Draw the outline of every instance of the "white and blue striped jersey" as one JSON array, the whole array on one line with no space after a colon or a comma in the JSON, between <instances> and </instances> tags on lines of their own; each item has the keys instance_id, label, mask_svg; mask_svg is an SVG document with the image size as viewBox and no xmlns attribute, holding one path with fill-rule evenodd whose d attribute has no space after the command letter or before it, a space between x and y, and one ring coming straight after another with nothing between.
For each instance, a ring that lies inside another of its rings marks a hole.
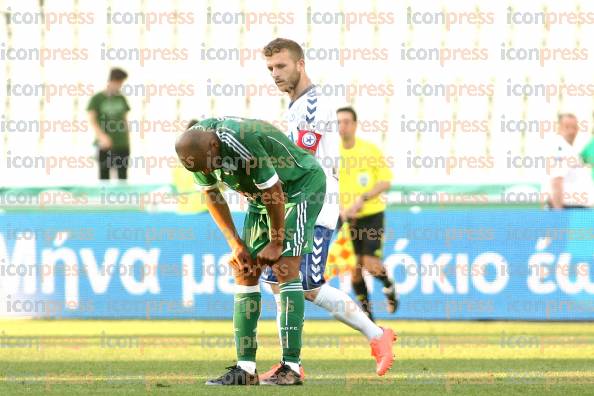
<instances>
[{"instance_id":1,"label":"white and blue striped jersey","mask_svg":"<svg viewBox=\"0 0 594 396\"><path fill-rule=\"evenodd\" d=\"M316 86L312 84L294 101L290 103L286 116L288 129L287 134L292 141L297 145L313 152L316 158L322 167L326 176L326 200L315 224L331 229L335 229L339 215L339 197L338 178L340 162L340 139L338 131L338 122L336 114L336 109L329 97L320 94Z\"/></svg>"}]
</instances>

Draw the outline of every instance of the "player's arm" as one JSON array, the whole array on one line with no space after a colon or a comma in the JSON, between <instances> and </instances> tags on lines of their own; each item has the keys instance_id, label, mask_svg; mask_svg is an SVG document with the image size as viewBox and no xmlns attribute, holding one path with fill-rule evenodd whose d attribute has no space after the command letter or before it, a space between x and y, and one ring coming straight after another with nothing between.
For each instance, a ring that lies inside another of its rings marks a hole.
<instances>
[{"instance_id":1,"label":"player's arm","mask_svg":"<svg viewBox=\"0 0 594 396\"><path fill-rule=\"evenodd\" d=\"M204 193L207 208L215 223L225 238L232 252L231 265L238 270L245 272L249 270L251 266L251 257L247 248L239 236L235 227L228 204L218 188L216 179L211 175L204 175L198 172L193 176Z\"/></svg>"},{"instance_id":2,"label":"player's arm","mask_svg":"<svg viewBox=\"0 0 594 396\"><path fill-rule=\"evenodd\" d=\"M321 109L314 107L313 114L315 116L314 121L307 129L298 129L297 134L297 138L295 142L297 146L316 154L321 141L327 133L338 133L336 116L334 109L328 110L325 114ZM320 106L317 104L313 106Z\"/></svg>"},{"instance_id":3,"label":"player's arm","mask_svg":"<svg viewBox=\"0 0 594 396\"><path fill-rule=\"evenodd\" d=\"M281 183L272 160L255 134L241 133L241 127L235 122L231 121L219 131L220 135L231 142L231 146L246 160L247 171L255 185L261 192L262 202L265 204L270 221L269 234L269 243L257 255L256 260L258 265L273 265L281 257L284 239L284 234L285 199Z\"/></svg>"},{"instance_id":4,"label":"player's arm","mask_svg":"<svg viewBox=\"0 0 594 396\"><path fill-rule=\"evenodd\" d=\"M262 190L262 199L266 207L270 222L270 243L257 255L257 261L259 265L272 265L279 259L282 253L285 231L285 199L281 184L277 179L276 183L269 188Z\"/></svg>"},{"instance_id":5,"label":"player's arm","mask_svg":"<svg viewBox=\"0 0 594 396\"><path fill-rule=\"evenodd\" d=\"M309 125L306 129L297 128L297 138L294 143L299 147L308 151L312 153L312 154L316 154L321 141L324 136L328 131L331 127L330 121L326 122L320 120L316 120L313 125Z\"/></svg>"},{"instance_id":6,"label":"player's arm","mask_svg":"<svg viewBox=\"0 0 594 396\"><path fill-rule=\"evenodd\" d=\"M112 140L100 127L98 119L98 115L96 110L89 110L88 113L90 124L95 134L96 139L101 149L107 149L111 148L112 144Z\"/></svg>"},{"instance_id":7,"label":"player's arm","mask_svg":"<svg viewBox=\"0 0 594 396\"><path fill-rule=\"evenodd\" d=\"M206 204L208 210L219 229L225 238L230 248L234 249L243 244L242 240L240 239L233 221L230 210L226 201L219 189L215 187L204 192Z\"/></svg>"},{"instance_id":8,"label":"player's arm","mask_svg":"<svg viewBox=\"0 0 594 396\"><path fill-rule=\"evenodd\" d=\"M379 150L374 150L370 155L380 159L376 168L376 178L378 181L368 190L355 199L355 203L347 210L346 217L351 218L355 217L357 213L361 210L365 202L371 199L375 198L388 191L391 187L392 173L381 151Z\"/></svg>"},{"instance_id":9,"label":"player's arm","mask_svg":"<svg viewBox=\"0 0 594 396\"><path fill-rule=\"evenodd\" d=\"M391 185L390 181L378 181L371 189L360 195L356 198L354 204L343 213L343 219L353 218L356 217L357 213L362 209L365 202L378 196L386 192L390 189Z\"/></svg>"},{"instance_id":10,"label":"player's arm","mask_svg":"<svg viewBox=\"0 0 594 396\"><path fill-rule=\"evenodd\" d=\"M301 148L311 152L311 153L315 154L323 136L321 133L314 131L316 130L299 129L297 135L296 145Z\"/></svg>"},{"instance_id":11,"label":"player's arm","mask_svg":"<svg viewBox=\"0 0 594 396\"><path fill-rule=\"evenodd\" d=\"M374 185L373 188L366 192L361 195L361 200L366 201L372 199L386 192L390 189L391 183L387 181L380 181Z\"/></svg>"},{"instance_id":12,"label":"player's arm","mask_svg":"<svg viewBox=\"0 0 594 396\"><path fill-rule=\"evenodd\" d=\"M123 100L125 105L125 111L124 111L122 119L125 126L127 131L128 123L128 114L131 109L125 97L122 97Z\"/></svg>"}]
</instances>

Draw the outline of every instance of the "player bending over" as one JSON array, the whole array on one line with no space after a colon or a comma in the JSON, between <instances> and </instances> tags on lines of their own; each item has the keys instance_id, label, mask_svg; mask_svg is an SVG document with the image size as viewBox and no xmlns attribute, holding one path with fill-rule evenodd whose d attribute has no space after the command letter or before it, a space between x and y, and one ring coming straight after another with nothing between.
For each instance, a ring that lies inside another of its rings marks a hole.
<instances>
[{"instance_id":1,"label":"player bending over","mask_svg":"<svg viewBox=\"0 0 594 396\"><path fill-rule=\"evenodd\" d=\"M301 256L312 251L314 226L323 202L326 186L324 173L313 156L296 146L280 131L265 122L231 117L207 119L198 123L182 134L175 144L176 151L185 168L194 173L195 180L205 190L207 207L215 222L227 240L232 252L231 262L236 284L233 319L235 342L238 362L219 378L207 381L206 385L256 385L260 383L270 385L302 385L299 368L304 310L304 295L299 273ZM269 378L260 382L256 369L256 331L261 309L259 278L263 267L270 267L279 281L281 311L279 329L282 339L282 363ZM228 206L218 187L219 181L247 197L249 204L244 224L242 238L238 237Z\"/></svg>"}]
</instances>

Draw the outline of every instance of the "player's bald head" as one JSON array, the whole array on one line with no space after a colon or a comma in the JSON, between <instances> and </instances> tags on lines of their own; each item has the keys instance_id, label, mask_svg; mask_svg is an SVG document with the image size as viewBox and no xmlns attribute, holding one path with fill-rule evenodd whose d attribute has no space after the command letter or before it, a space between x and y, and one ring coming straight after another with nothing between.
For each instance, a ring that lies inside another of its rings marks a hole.
<instances>
[{"instance_id":1,"label":"player's bald head","mask_svg":"<svg viewBox=\"0 0 594 396\"><path fill-rule=\"evenodd\" d=\"M209 173L214 169L215 159L220 156L218 139L216 135L213 131L200 131L189 129L182 134L177 140L175 144L175 149L180 160L186 169L193 172L198 172Z\"/></svg>"}]
</instances>

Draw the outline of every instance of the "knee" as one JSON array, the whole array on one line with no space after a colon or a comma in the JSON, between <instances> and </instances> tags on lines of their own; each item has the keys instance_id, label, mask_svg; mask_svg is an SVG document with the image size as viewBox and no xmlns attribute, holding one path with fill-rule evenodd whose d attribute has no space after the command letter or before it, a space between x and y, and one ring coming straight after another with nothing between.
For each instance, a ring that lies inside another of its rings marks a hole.
<instances>
[{"instance_id":1,"label":"knee","mask_svg":"<svg viewBox=\"0 0 594 396\"><path fill-rule=\"evenodd\" d=\"M296 260L292 262L284 260L280 260L278 263L272 266L272 269L279 283L283 283L294 279L299 276L299 261Z\"/></svg>"},{"instance_id":2,"label":"knee","mask_svg":"<svg viewBox=\"0 0 594 396\"><path fill-rule=\"evenodd\" d=\"M380 259L374 256L365 256L363 259L363 266L371 275L375 276L379 276L385 274L385 268L384 268Z\"/></svg>"},{"instance_id":3,"label":"knee","mask_svg":"<svg viewBox=\"0 0 594 396\"><path fill-rule=\"evenodd\" d=\"M248 275L239 274L235 275L235 283L239 285L248 286L255 286L259 284L259 276L252 275Z\"/></svg>"},{"instance_id":4,"label":"knee","mask_svg":"<svg viewBox=\"0 0 594 396\"><path fill-rule=\"evenodd\" d=\"M289 269L287 265L285 264L283 265L277 264L273 266L272 265L272 270L276 277L279 283L283 283L287 281L289 277Z\"/></svg>"},{"instance_id":5,"label":"knee","mask_svg":"<svg viewBox=\"0 0 594 396\"><path fill-rule=\"evenodd\" d=\"M385 274L385 271L381 268L372 267L368 269L367 269L371 276L380 276Z\"/></svg>"}]
</instances>

